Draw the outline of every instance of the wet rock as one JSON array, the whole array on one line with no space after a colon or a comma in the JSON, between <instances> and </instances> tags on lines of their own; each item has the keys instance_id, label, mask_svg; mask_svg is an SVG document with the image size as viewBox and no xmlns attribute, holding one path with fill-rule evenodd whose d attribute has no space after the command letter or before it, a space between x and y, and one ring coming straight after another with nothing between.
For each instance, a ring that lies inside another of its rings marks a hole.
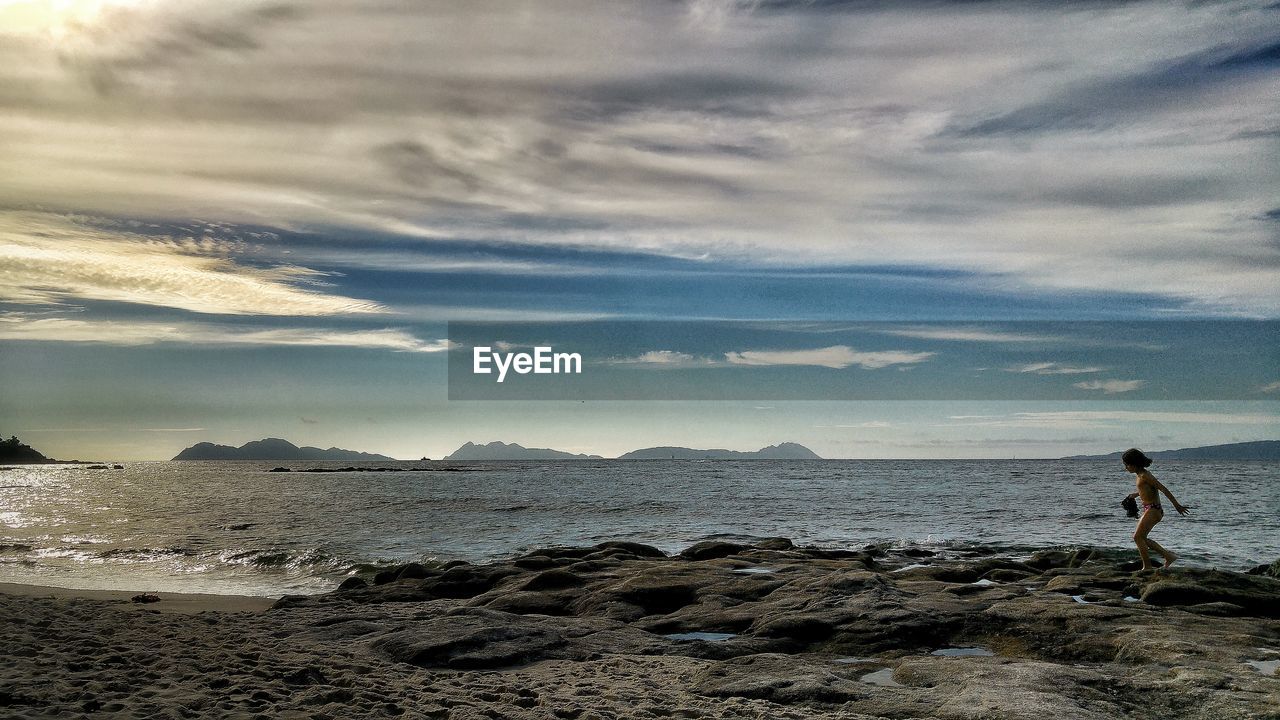
<instances>
[{"instance_id":1,"label":"wet rock","mask_svg":"<svg viewBox=\"0 0 1280 720\"><path fill-rule=\"evenodd\" d=\"M552 569L541 573L531 578L521 586L521 590L533 591L577 587L583 585L584 581L582 577L566 570Z\"/></svg>"},{"instance_id":2,"label":"wet rock","mask_svg":"<svg viewBox=\"0 0 1280 720\"><path fill-rule=\"evenodd\" d=\"M770 653L728 659L700 672L694 679L696 691L712 697L741 697L765 700L782 705L837 704L863 699L870 694L871 688L834 672L830 666L801 660L789 655Z\"/></svg>"},{"instance_id":3,"label":"wet rock","mask_svg":"<svg viewBox=\"0 0 1280 720\"><path fill-rule=\"evenodd\" d=\"M501 593L492 597L480 596L472 600L487 608L519 615L528 615L532 614L556 616L568 614L569 598L562 595L540 592L516 591L518 592Z\"/></svg>"},{"instance_id":4,"label":"wet rock","mask_svg":"<svg viewBox=\"0 0 1280 720\"><path fill-rule=\"evenodd\" d=\"M995 582L1006 583L1016 582L1035 576L1035 572L1007 569L997 569L986 572L980 579L988 579Z\"/></svg>"},{"instance_id":5,"label":"wet rock","mask_svg":"<svg viewBox=\"0 0 1280 720\"><path fill-rule=\"evenodd\" d=\"M368 587L368 582L360 577L348 577L341 582L336 589L339 591L346 591Z\"/></svg>"},{"instance_id":6,"label":"wet rock","mask_svg":"<svg viewBox=\"0 0 1280 720\"><path fill-rule=\"evenodd\" d=\"M694 602L700 584L679 578L671 578L658 574L649 574L627 579L613 591L619 599L643 608L650 614L671 612Z\"/></svg>"},{"instance_id":7,"label":"wet rock","mask_svg":"<svg viewBox=\"0 0 1280 720\"><path fill-rule=\"evenodd\" d=\"M503 578L520 573L518 569L502 565L490 565L482 566L463 565L450 568L440 575L426 580L418 588L424 599L446 598L461 599L471 598L491 589Z\"/></svg>"},{"instance_id":8,"label":"wet rock","mask_svg":"<svg viewBox=\"0 0 1280 720\"><path fill-rule=\"evenodd\" d=\"M756 543L754 547L764 550L779 551L784 551L791 550L795 547L793 543L789 538L780 537L766 539Z\"/></svg>"},{"instance_id":9,"label":"wet rock","mask_svg":"<svg viewBox=\"0 0 1280 720\"><path fill-rule=\"evenodd\" d=\"M1268 564L1258 565L1246 571L1249 575L1261 575L1270 577L1280 579L1280 559Z\"/></svg>"},{"instance_id":10,"label":"wet rock","mask_svg":"<svg viewBox=\"0 0 1280 720\"><path fill-rule=\"evenodd\" d=\"M1185 606L1215 603L1227 603L1239 606L1248 613L1263 617L1280 617L1280 581L1266 576L1255 576L1212 570L1185 568L1174 574L1156 578L1146 584L1142 591L1141 598L1144 603L1160 606Z\"/></svg>"},{"instance_id":11,"label":"wet rock","mask_svg":"<svg viewBox=\"0 0 1280 720\"><path fill-rule=\"evenodd\" d=\"M417 579L424 579L433 575L434 573L420 563L412 562L401 567L396 574L396 580Z\"/></svg>"},{"instance_id":12,"label":"wet rock","mask_svg":"<svg viewBox=\"0 0 1280 720\"><path fill-rule=\"evenodd\" d=\"M897 573L901 578L915 580L926 579L952 583L971 583L979 580L979 574L974 568L960 565L933 565L919 568L914 568Z\"/></svg>"},{"instance_id":13,"label":"wet rock","mask_svg":"<svg viewBox=\"0 0 1280 720\"><path fill-rule=\"evenodd\" d=\"M517 558L511 562L518 568L536 570L554 567L560 564L557 560L543 555L530 555Z\"/></svg>"},{"instance_id":14,"label":"wet rock","mask_svg":"<svg viewBox=\"0 0 1280 720\"><path fill-rule=\"evenodd\" d=\"M1247 615L1248 611L1242 606L1226 602L1212 602L1207 603L1191 605L1184 607L1187 611L1202 615L1222 617L1230 617Z\"/></svg>"},{"instance_id":15,"label":"wet rock","mask_svg":"<svg viewBox=\"0 0 1280 720\"><path fill-rule=\"evenodd\" d=\"M1075 553L1059 550L1046 550L1035 552L1032 556L1025 564L1037 570L1043 571L1053 568L1069 567Z\"/></svg>"},{"instance_id":16,"label":"wet rock","mask_svg":"<svg viewBox=\"0 0 1280 720\"><path fill-rule=\"evenodd\" d=\"M684 559L698 561L714 559L735 555L745 550L748 546L736 543L720 541L704 541L695 544L682 551L679 556Z\"/></svg>"},{"instance_id":17,"label":"wet rock","mask_svg":"<svg viewBox=\"0 0 1280 720\"><path fill-rule=\"evenodd\" d=\"M500 613L484 614L455 613L418 624L408 630L390 633L373 641L372 647L389 659L426 668L478 669L508 667L544 658L567 644L566 639L552 628L524 620L521 616Z\"/></svg>"},{"instance_id":18,"label":"wet rock","mask_svg":"<svg viewBox=\"0 0 1280 720\"><path fill-rule=\"evenodd\" d=\"M657 548L640 543L624 541L608 541L594 546L599 550L607 550L620 551L625 554L643 558L663 558L667 557L666 553Z\"/></svg>"}]
</instances>

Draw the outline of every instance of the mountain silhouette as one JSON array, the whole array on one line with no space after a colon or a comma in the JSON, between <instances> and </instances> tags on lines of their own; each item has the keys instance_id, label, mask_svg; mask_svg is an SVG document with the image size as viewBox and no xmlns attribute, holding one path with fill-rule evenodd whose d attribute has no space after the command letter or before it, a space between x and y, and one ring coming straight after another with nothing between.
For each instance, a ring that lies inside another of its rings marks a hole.
<instances>
[{"instance_id":1,"label":"mountain silhouette","mask_svg":"<svg viewBox=\"0 0 1280 720\"><path fill-rule=\"evenodd\" d=\"M683 447L656 447L640 449L623 454L617 459L669 459L686 460L699 459L744 460L764 459L771 460L799 460L822 459L817 454L800 444L788 442L765 447L757 451L737 451L722 449L695 449Z\"/></svg>"},{"instance_id":2,"label":"mountain silhouette","mask_svg":"<svg viewBox=\"0 0 1280 720\"><path fill-rule=\"evenodd\" d=\"M285 440L277 438L267 438L262 440L248 442L239 447L202 442L187 448L180 452L173 460L250 460L331 461L389 461L395 459L382 455L348 450L335 447L324 449L309 446L299 447Z\"/></svg>"},{"instance_id":3,"label":"mountain silhouette","mask_svg":"<svg viewBox=\"0 0 1280 720\"><path fill-rule=\"evenodd\" d=\"M576 454L547 448L526 448L518 444L496 441L481 445L468 442L443 459L454 461L530 460L581 459L602 459L597 455Z\"/></svg>"},{"instance_id":4,"label":"mountain silhouette","mask_svg":"<svg viewBox=\"0 0 1280 720\"><path fill-rule=\"evenodd\" d=\"M1145 453L1155 460L1280 460L1280 440L1264 440L1184 448L1162 451L1154 451ZM1112 459L1119 460L1124 451L1118 451L1104 455L1071 456L1062 459L1075 460L1097 460Z\"/></svg>"},{"instance_id":5,"label":"mountain silhouette","mask_svg":"<svg viewBox=\"0 0 1280 720\"><path fill-rule=\"evenodd\" d=\"M27 464L52 463L57 461L52 460L30 446L21 442L16 436L12 436L6 440L0 440L0 463Z\"/></svg>"}]
</instances>

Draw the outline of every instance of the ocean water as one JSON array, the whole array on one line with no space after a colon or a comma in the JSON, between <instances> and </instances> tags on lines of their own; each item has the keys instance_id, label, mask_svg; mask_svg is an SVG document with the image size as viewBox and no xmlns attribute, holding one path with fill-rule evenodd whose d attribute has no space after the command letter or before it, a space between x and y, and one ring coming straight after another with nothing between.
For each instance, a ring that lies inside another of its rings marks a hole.
<instances>
[{"instance_id":1,"label":"ocean water","mask_svg":"<svg viewBox=\"0 0 1280 720\"><path fill-rule=\"evenodd\" d=\"M377 564L460 559L481 563L552 544L583 545L617 538L648 543L672 553L708 537L741 540L777 536L831 548L857 548L881 542L945 549L980 544L1000 546L1016 557L1035 548L1092 546L1132 550L1133 525L1117 503L1133 489L1133 477L1112 461L601 461L473 463L372 463L363 467L430 468L403 472L267 473L278 462L134 462L118 470L92 470L77 466L22 466L0 471L0 581L75 587L271 595L327 591L353 571ZM1280 558L1280 464L1269 462L1183 462L1160 462L1153 470L1184 504L1195 506L1192 517L1178 517L1170 508L1151 536L1182 555L1184 563L1239 569ZM292 463L292 468L341 467L345 463Z\"/></svg>"}]
</instances>

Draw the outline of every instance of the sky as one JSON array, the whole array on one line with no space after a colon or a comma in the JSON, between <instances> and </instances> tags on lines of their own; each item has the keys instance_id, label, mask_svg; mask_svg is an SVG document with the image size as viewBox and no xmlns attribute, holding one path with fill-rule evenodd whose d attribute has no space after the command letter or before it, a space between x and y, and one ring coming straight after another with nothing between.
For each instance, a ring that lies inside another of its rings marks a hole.
<instances>
[{"instance_id":1,"label":"sky","mask_svg":"<svg viewBox=\"0 0 1280 720\"><path fill-rule=\"evenodd\" d=\"M1212 343L1193 328L1280 319L1280 8L1275 2L795 1L516 2L0 0L0 428L59 458L162 459L199 440L236 444L269 436L410 458L442 456L464 442L498 440L610 455L651 444L744 448L795 440L828 457L1042 457L1280 438L1280 370L1270 323L1240 343ZM732 338L694 350L654 331L624 348L592 346L597 377L632 378L649 400L450 400L448 358L468 349L449 337L449 323L547 323L565 334L594 321L708 321L882 323L900 334ZM1000 339L1012 322L1104 321L1112 333L1133 322L1170 322L1164 349L1124 353L1123 343L1020 346ZM1030 388L961 399L971 380L935 376L937 392L849 402L824 387L901 385L936 369L988 367L987 375ZM734 400L682 399L660 384L687 372L736 382ZM1151 396L1158 388L1192 376L1208 377L1201 392ZM1230 361L1205 353L1243 347Z\"/></svg>"}]
</instances>

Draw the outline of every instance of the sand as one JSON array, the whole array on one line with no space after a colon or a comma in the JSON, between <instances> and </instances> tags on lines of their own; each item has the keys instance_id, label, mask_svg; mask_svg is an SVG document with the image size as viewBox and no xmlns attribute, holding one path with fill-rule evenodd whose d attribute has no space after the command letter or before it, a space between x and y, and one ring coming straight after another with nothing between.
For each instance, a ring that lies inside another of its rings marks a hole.
<instances>
[{"instance_id":1,"label":"sand","mask_svg":"<svg viewBox=\"0 0 1280 720\"><path fill-rule=\"evenodd\" d=\"M859 714L790 710L760 700L707 698L690 692L692 676L712 662L684 657L604 657L592 662L546 660L502 671L429 671L366 654L350 634L360 622L392 623L408 619L418 611L407 604L360 619L343 613L297 611L268 614L271 598L160 593L161 602L142 605L127 602L132 593L0 584L0 608L7 650L0 662L0 716L8 718L85 717L154 718L339 718L394 717L470 719L491 718L572 718L583 720L610 718L861 718Z\"/></svg>"}]
</instances>

